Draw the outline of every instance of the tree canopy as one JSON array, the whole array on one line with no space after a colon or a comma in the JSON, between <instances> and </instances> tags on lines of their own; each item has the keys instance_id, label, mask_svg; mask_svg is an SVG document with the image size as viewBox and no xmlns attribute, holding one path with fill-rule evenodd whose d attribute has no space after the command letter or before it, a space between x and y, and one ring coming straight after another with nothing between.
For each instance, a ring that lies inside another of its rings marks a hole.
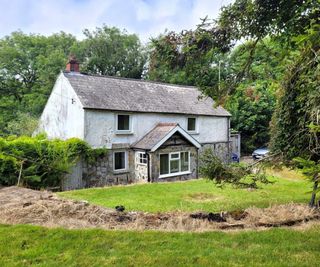
<instances>
[{"instance_id":1,"label":"tree canopy","mask_svg":"<svg viewBox=\"0 0 320 267\"><path fill-rule=\"evenodd\" d=\"M138 37L136 34L129 34L125 31L122 31L114 27L103 26L102 28L97 28L94 31L84 30L85 39L80 44L80 48L79 53L83 63L82 70L86 72L103 75L118 76L140 79L142 75L146 61L145 53Z\"/></svg>"}]
</instances>

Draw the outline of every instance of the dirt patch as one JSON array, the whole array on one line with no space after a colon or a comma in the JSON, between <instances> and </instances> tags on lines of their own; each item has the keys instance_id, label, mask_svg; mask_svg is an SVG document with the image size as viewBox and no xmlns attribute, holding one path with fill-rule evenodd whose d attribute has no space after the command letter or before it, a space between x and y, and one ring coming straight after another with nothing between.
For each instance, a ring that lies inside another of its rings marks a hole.
<instances>
[{"instance_id":1,"label":"dirt patch","mask_svg":"<svg viewBox=\"0 0 320 267\"><path fill-rule=\"evenodd\" d=\"M0 188L0 223L7 224L33 224L51 227L80 228L91 228L141 230L182 231L192 231L197 232L226 229L253 229L277 226L282 226L301 225L307 221L315 221L319 219L320 215L319 210L311 209L306 205L296 204L279 205L264 209L250 208L243 211L239 211L216 213L210 213L200 212L196 213L178 212L159 213L133 212L123 212L88 204L86 201L75 201L62 199L52 193L45 191L41 192L23 188L16 187Z\"/></svg>"},{"instance_id":2,"label":"dirt patch","mask_svg":"<svg viewBox=\"0 0 320 267\"><path fill-rule=\"evenodd\" d=\"M203 203L210 202L214 201L221 200L225 197L221 196L218 196L213 194L207 193L191 193L193 194L188 194L185 199L186 201L198 203Z\"/></svg>"}]
</instances>

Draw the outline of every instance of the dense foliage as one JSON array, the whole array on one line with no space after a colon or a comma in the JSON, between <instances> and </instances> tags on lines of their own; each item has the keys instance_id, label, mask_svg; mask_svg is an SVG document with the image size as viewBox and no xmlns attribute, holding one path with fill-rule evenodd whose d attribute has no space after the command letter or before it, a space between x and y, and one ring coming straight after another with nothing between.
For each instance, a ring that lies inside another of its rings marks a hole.
<instances>
[{"instance_id":1,"label":"dense foliage","mask_svg":"<svg viewBox=\"0 0 320 267\"><path fill-rule=\"evenodd\" d=\"M33 188L60 187L63 178L70 170L70 169L81 157L89 161L106 154L108 152L104 149L91 149L87 143L78 139L74 138L65 141L59 140L49 140L40 135L34 138L26 137L13 138L9 137L6 139L0 137L0 185L16 185L20 174L20 184Z\"/></svg>"},{"instance_id":2,"label":"dense foliage","mask_svg":"<svg viewBox=\"0 0 320 267\"><path fill-rule=\"evenodd\" d=\"M84 33L86 38L80 43L79 58L83 64L82 67L82 71L90 73L113 76L120 76L130 78L135 78L139 79L141 78L146 60L144 51L137 35L133 34L129 34L125 31L121 31L117 28L114 27L110 28L105 26L101 28L98 28L94 31L85 30Z\"/></svg>"},{"instance_id":3,"label":"dense foliage","mask_svg":"<svg viewBox=\"0 0 320 267\"><path fill-rule=\"evenodd\" d=\"M319 57L320 51L320 47L319 43L320 37L320 25L314 25L305 35L301 35L297 40L300 45L300 52L291 66L287 73L281 89L281 95L279 99L278 104L273 120L273 135L272 146L275 151L282 151L287 159L299 156L316 160L320 160L320 133L319 129L320 121L320 61Z\"/></svg>"}]
</instances>

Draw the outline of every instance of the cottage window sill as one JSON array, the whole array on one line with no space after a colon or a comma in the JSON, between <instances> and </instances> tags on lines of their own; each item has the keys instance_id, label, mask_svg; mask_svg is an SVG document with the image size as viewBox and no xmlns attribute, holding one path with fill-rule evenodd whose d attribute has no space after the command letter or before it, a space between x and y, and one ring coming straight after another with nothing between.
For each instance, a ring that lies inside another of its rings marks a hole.
<instances>
[{"instance_id":1,"label":"cottage window sill","mask_svg":"<svg viewBox=\"0 0 320 267\"><path fill-rule=\"evenodd\" d=\"M146 166L147 166L147 163L137 163L137 165Z\"/></svg>"},{"instance_id":2,"label":"cottage window sill","mask_svg":"<svg viewBox=\"0 0 320 267\"><path fill-rule=\"evenodd\" d=\"M164 174L159 176L159 179L164 178L172 177L177 176L192 174L192 172L190 171L186 171L184 172L180 172L168 174Z\"/></svg>"},{"instance_id":3,"label":"cottage window sill","mask_svg":"<svg viewBox=\"0 0 320 267\"><path fill-rule=\"evenodd\" d=\"M186 131L191 135L199 135L199 132L195 131Z\"/></svg>"},{"instance_id":4,"label":"cottage window sill","mask_svg":"<svg viewBox=\"0 0 320 267\"><path fill-rule=\"evenodd\" d=\"M122 169L120 170L113 170L113 174L123 174L131 172L127 169Z\"/></svg>"},{"instance_id":5,"label":"cottage window sill","mask_svg":"<svg viewBox=\"0 0 320 267\"><path fill-rule=\"evenodd\" d=\"M131 131L120 131L119 130L115 131L115 134L118 135L131 135L135 134Z\"/></svg>"}]
</instances>

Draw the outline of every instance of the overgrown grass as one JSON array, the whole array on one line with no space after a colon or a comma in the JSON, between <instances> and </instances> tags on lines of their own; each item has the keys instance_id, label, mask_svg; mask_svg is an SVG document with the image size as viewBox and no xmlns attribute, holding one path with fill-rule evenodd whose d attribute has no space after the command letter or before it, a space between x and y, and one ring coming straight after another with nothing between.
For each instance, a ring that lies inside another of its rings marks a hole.
<instances>
[{"instance_id":1,"label":"overgrown grass","mask_svg":"<svg viewBox=\"0 0 320 267\"><path fill-rule=\"evenodd\" d=\"M0 266L10 267L15 266L104 266L280 266L318 266L320 259L320 241L319 237L320 227L314 227L303 232L285 229L274 229L260 232L250 231L231 233L214 232L208 233L176 233L111 231L97 230L80 230L50 229L25 225L9 226L1 225L0 230Z\"/></svg>"},{"instance_id":2,"label":"overgrown grass","mask_svg":"<svg viewBox=\"0 0 320 267\"><path fill-rule=\"evenodd\" d=\"M290 178L280 177L275 177L271 179L276 183L272 184L261 184L259 190L253 190L234 188L231 186L227 186L223 189L219 188L209 181L200 179L185 182L165 183L143 184L128 186L120 186L100 188L95 188L63 192L59 194L64 197L80 200L86 200L93 204L109 207L114 207L118 205L124 205L127 210L137 210L150 212L183 210L184 211L193 211L197 210L212 211L243 209L250 206L265 207L274 204L293 202L298 202L307 203L310 196L311 184L297 175L290 174ZM277 174L281 176L282 172L276 173L273 170L273 175Z\"/></svg>"}]
</instances>

